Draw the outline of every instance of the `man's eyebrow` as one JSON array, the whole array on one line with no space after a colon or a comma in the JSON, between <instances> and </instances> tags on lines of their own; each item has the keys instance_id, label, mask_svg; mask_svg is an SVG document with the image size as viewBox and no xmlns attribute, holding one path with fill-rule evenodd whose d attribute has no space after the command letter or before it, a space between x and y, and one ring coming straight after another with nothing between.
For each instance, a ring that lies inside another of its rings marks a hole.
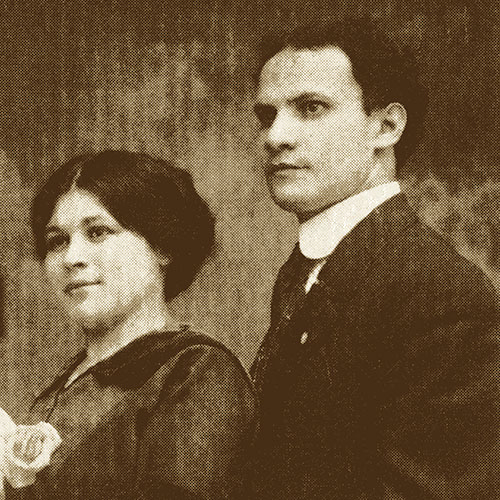
<instances>
[{"instance_id":1,"label":"man's eyebrow","mask_svg":"<svg viewBox=\"0 0 500 500\"><path fill-rule=\"evenodd\" d=\"M297 102L301 102L309 100L320 100L325 101L330 99L322 93L314 92L304 92L300 94L286 99L287 104L292 104ZM267 109L271 108L273 109L276 107L272 104L263 102L257 102L254 106L254 110L259 109Z\"/></svg>"},{"instance_id":2,"label":"man's eyebrow","mask_svg":"<svg viewBox=\"0 0 500 500\"><path fill-rule=\"evenodd\" d=\"M314 100L326 101L328 98L322 94L313 92L304 92L299 95L292 98L287 101L290 104L296 103L300 103L305 101Z\"/></svg>"}]
</instances>

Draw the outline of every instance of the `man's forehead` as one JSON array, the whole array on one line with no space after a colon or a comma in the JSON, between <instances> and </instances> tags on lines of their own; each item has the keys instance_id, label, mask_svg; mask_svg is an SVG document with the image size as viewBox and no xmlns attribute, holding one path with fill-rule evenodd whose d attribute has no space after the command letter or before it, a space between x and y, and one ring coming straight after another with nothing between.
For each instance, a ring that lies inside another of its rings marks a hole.
<instances>
[{"instance_id":1,"label":"man's forehead","mask_svg":"<svg viewBox=\"0 0 500 500\"><path fill-rule=\"evenodd\" d=\"M340 48L333 46L328 46L323 48L313 49L304 49L286 48L275 55L266 62L262 69L259 81L258 100L265 100L271 98L299 93L331 93L345 92L347 88L359 87L352 74L352 66L348 56Z\"/></svg>"}]
</instances>

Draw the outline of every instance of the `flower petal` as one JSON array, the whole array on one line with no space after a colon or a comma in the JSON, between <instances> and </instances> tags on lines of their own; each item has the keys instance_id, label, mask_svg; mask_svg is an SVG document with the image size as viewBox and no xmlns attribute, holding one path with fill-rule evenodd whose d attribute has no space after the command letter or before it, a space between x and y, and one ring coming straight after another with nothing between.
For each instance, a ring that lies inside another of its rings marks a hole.
<instances>
[{"instance_id":1,"label":"flower petal","mask_svg":"<svg viewBox=\"0 0 500 500\"><path fill-rule=\"evenodd\" d=\"M11 435L7 441L4 461L5 467L5 475L10 484L15 488L25 487L34 483L36 479L36 474L50 463L51 456L55 449L60 445L62 441L59 435L53 426L45 422L41 422L34 426L18 426L17 433ZM32 461L26 461L14 454L14 447L19 438L19 433L24 439L28 440L30 436L43 434L42 449L39 455Z\"/></svg>"}]
</instances>

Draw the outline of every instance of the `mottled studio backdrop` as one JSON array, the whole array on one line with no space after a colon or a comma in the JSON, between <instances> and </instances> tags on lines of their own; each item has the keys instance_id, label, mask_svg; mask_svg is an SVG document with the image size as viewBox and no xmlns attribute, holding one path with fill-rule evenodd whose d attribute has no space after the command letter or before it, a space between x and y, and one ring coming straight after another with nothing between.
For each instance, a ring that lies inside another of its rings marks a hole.
<instances>
[{"instance_id":1,"label":"mottled studio backdrop","mask_svg":"<svg viewBox=\"0 0 500 500\"><path fill-rule=\"evenodd\" d=\"M500 289L500 155L498 151L500 116L499 83L500 6L497 0L259 0L253 1L57 0L1 0L0 5L0 232L0 271L2 287L0 354L0 406L16 415L81 344L80 335L65 324L48 299L40 271L33 257L27 217L31 196L55 166L77 153L113 147L144 151L173 160L190 171L217 218L218 248L192 288L175 302L174 310L179 317L228 344L248 367L267 327L271 286L278 269L295 241L295 219L272 205L260 172L256 141L257 126L251 111L256 46L263 30L321 18L369 15L402 44L409 45L418 53L423 79L431 89L426 138L405 172L405 187L420 215L447 235L463 253L483 267Z\"/></svg>"}]
</instances>

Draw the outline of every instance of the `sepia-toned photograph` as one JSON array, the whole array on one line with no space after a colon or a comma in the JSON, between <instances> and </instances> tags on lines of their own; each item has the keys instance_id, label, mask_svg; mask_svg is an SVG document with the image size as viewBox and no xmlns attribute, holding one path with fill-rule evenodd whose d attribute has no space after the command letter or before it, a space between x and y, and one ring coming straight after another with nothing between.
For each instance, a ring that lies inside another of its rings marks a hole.
<instances>
[{"instance_id":1,"label":"sepia-toned photograph","mask_svg":"<svg viewBox=\"0 0 500 500\"><path fill-rule=\"evenodd\" d=\"M498 500L500 496L500 4L495 0L3 0L0 11L0 500Z\"/></svg>"}]
</instances>

